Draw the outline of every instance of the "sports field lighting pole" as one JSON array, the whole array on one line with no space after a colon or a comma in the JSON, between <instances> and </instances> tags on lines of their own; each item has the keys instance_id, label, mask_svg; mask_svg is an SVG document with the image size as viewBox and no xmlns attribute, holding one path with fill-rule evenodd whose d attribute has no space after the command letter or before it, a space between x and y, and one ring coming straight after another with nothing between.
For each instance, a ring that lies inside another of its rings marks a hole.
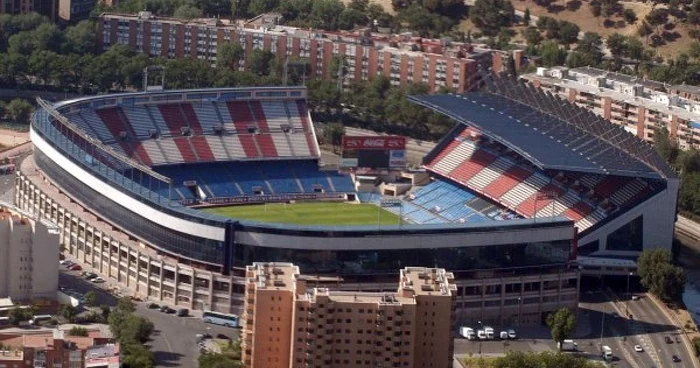
<instances>
[{"instance_id":1,"label":"sports field lighting pole","mask_svg":"<svg viewBox=\"0 0 700 368\"><path fill-rule=\"evenodd\" d=\"M518 317L518 329L522 328L521 327L522 311L522 298L520 297L517 298L519 306Z\"/></svg>"}]
</instances>

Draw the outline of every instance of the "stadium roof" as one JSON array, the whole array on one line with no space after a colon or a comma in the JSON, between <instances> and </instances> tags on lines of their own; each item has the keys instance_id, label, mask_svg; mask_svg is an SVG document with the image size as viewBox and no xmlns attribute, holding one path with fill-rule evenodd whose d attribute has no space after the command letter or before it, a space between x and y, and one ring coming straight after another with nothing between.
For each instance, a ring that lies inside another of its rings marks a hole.
<instances>
[{"instance_id":1,"label":"stadium roof","mask_svg":"<svg viewBox=\"0 0 700 368\"><path fill-rule=\"evenodd\" d=\"M475 92L464 94L410 96L409 100L432 109L464 124L481 130L483 134L503 144L542 169L574 171L598 174L656 178L676 176L651 147L622 128L607 121L584 108L573 105L548 93L544 93L534 87L517 82L497 78L491 83L491 90L496 92Z\"/></svg>"}]
</instances>

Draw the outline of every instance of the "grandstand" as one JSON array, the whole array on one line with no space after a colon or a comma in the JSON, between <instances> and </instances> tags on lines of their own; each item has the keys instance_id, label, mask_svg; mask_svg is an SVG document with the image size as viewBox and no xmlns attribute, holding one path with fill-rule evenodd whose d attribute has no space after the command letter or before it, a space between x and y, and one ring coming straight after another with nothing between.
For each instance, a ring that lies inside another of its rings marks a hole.
<instances>
[{"instance_id":1,"label":"grandstand","mask_svg":"<svg viewBox=\"0 0 700 368\"><path fill-rule=\"evenodd\" d=\"M459 123L424 159L424 166L437 180L455 183L466 193L474 193L522 218L540 218L562 216L574 221L584 243L594 250L641 250L643 246L670 245L674 220L677 177L650 147L622 129L585 110L524 84L500 78L491 83L491 91L454 95L412 96L410 100L453 118ZM443 193L420 197L421 189L413 201L425 208L439 208L453 220L452 211L457 211L457 216L469 215L468 205L444 208ZM634 245L620 240L619 232L639 232ZM636 225L641 217L644 226Z\"/></svg>"},{"instance_id":2,"label":"grandstand","mask_svg":"<svg viewBox=\"0 0 700 368\"><path fill-rule=\"evenodd\" d=\"M223 102L211 101L165 103L159 102L112 106L94 109L73 109L65 112L65 116L85 132L94 136L114 150L147 166L154 166L178 163L196 163L226 161L253 160L272 158L303 159L318 158L320 152L309 122L305 100L275 101L248 100Z\"/></svg>"}]
</instances>

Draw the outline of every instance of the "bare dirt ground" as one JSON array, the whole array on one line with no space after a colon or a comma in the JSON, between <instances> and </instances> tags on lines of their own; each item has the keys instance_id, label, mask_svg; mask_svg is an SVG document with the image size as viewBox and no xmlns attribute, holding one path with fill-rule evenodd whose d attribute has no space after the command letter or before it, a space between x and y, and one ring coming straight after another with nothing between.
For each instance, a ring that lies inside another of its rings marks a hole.
<instances>
[{"instance_id":1,"label":"bare dirt ground","mask_svg":"<svg viewBox=\"0 0 700 368\"><path fill-rule=\"evenodd\" d=\"M21 132L12 130L4 129L0 129L0 145L4 148L10 148L23 143L29 141L29 132Z\"/></svg>"},{"instance_id":2,"label":"bare dirt ground","mask_svg":"<svg viewBox=\"0 0 700 368\"><path fill-rule=\"evenodd\" d=\"M651 4L637 1L621 1L624 8L634 10L638 19L637 23L631 25L626 23L620 27L616 25L605 27L605 17L593 17L588 2L576 0L567 1L563 0L555 2L548 8L537 5L534 0L513 0L512 4L516 10L524 11L528 7L533 16L547 16L576 23L583 32L591 31L599 33L604 38L614 33L635 36L639 25L644 18L652 9ZM677 33L674 40L670 41L656 49L659 56L668 57L676 57L682 52L687 50L692 40L688 35L684 25L673 21L672 16L669 23L677 24L674 28L667 31L672 34ZM614 16L609 19L615 23L624 19Z\"/></svg>"}]
</instances>

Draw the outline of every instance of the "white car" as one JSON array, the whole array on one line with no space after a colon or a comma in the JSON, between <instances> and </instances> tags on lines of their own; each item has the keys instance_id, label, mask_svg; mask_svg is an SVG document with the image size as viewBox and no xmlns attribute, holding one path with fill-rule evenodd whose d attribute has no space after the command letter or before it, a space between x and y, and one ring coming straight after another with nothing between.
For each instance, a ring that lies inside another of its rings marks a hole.
<instances>
[{"instance_id":1,"label":"white car","mask_svg":"<svg viewBox=\"0 0 700 368\"><path fill-rule=\"evenodd\" d=\"M635 345L634 348L635 351L638 352L644 352L644 350L642 346L640 345Z\"/></svg>"},{"instance_id":2,"label":"white car","mask_svg":"<svg viewBox=\"0 0 700 368\"><path fill-rule=\"evenodd\" d=\"M104 283L105 281L104 279L100 277L97 277L90 280L93 283Z\"/></svg>"}]
</instances>

